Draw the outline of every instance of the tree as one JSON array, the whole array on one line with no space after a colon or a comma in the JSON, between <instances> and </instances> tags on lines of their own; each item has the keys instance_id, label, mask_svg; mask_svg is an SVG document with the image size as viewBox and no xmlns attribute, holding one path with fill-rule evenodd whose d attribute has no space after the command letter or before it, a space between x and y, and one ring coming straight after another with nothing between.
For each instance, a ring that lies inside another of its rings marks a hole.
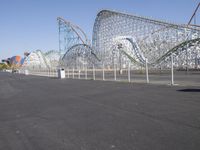
<instances>
[{"instance_id":1,"label":"tree","mask_svg":"<svg viewBox=\"0 0 200 150\"><path fill-rule=\"evenodd\" d=\"M0 70L7 69L9 69L9 66L7 64L1 63L0 64Z\"/></svg>"}]
</instances>

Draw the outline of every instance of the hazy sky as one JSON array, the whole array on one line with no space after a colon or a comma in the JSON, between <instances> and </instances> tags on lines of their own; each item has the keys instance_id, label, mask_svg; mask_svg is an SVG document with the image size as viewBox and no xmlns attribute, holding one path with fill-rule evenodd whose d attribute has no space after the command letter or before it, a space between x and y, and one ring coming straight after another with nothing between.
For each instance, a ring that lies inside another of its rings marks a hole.
<instances>
[{"instance_id":1,"label":"hazy sky","mask_svg":"<svg viewBox=\"0 0 200 150\"><path fill-rule=\"evenodd\" d=\"M107 9L116 10L129 13L163 20L182 24L186 24L189 20L199 1L197 0L0 0L0 59L9 57L15 55L23 55L23 51L33 51L39 49L46 51L54 49L58 51L58 27L56 19L59 16L71 21L75 24L79 25L86 33L91 40L92 30L94 22L97 12L103 9ZM197 24L200 20L199 14L197 17Z\"/></svg>"}]
</instances>

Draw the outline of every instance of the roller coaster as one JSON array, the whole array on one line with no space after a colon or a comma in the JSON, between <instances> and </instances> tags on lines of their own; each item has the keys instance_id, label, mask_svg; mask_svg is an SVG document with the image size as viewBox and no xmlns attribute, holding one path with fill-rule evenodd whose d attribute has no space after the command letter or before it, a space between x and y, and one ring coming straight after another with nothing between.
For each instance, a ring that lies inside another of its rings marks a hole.
<instances>
[{"instance_id":1,"label":"roller coaster","mask_svg":"<svg viewBox=\"0 0 200 150\"><path fill-rule=\"evenodd\" d=\"M103 10L98 13L94 23L92 40L90 41L84 31L78 26L60 17L57 18L59 33L59 51L54 51L43 53L40 51L36 51L35 54L41 67L51 68L62 67L68 68L73 67L77 68L92 67L94 64L97 68L103 65L108 68L113 68L113 66L117 66L117 68L126 68L129 63L136 68L144 65L147 59L150 67L155 68L168 68L170 65L171 54L174 56L175 67L180 68L200 68L200 28L196 25L190 25L191 21L186 25L181 25L148 18L109 10ZM26 58L26 64L30 62L30 58Z\"/></svg>"},{"instance_id":2,"label":"roller coaster","mask_svg":"<svg viewBox=\"0 0 200 150\"><path fill-rule=\"evenodd\" d=\"M149 66L156 68L161 66L166 69L169 65L171 57L169 57L172 53L175 57L175 66L178 68L182 68L186 67L195 68L199 67L200 57L200 29L190 25L180 25L139 16L127 14L109 10L102 10L97 15L93 29L92 44L89 43L85 33L79 27L72 25L68 21L64 21L64 19L58 18L59 26L60 39L59 41L60 51L65 53L62 60L66 67L72 66L77 67L94 64L98 67L103 64L109 68L111 68L115 65L119 67L127 67L128 63L131 63L134 67L138 67L144 65L147 58ZM84 40L78 33L81 32L84 36Z\"/></svg>"}]
</instances>

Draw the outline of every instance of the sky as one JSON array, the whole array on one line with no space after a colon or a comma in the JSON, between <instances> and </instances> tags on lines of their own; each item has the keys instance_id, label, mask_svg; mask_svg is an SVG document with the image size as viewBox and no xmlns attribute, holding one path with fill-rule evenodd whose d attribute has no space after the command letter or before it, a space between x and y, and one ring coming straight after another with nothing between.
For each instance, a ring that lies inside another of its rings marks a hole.
<instances>
[{"instance_id":1,"label":"sky","mask_svg":"<svg viewBox=\"0 0 200 150\"><path fill-rule=\"evenodd\" d=\"M23 56L24 51L29 52L39 49L43 50L44 52L50 50L59 50L58 35L58 24L56 18L59 16L63 18L72 22L82 28L91 40L92 34L93 25L97 14L100 10L107 9L115 10L132 14L137 15L144 16L165 21L181 24L187 24L194 11L196 7L200 0L0 0L0 60L6 58L16 55L20 55ZM197 16L197 24L200 24L200 20L199 9Z\"/></svg>"}]
</instances>

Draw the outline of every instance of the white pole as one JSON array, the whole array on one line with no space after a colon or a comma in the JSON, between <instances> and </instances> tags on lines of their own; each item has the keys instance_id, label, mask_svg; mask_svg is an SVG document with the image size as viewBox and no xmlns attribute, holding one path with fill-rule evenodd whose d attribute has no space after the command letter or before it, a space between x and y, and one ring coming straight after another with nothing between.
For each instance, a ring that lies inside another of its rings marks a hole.
<instances>
[{"instance_id":1,"label":"white pole","mask_svg":"<svg viewBox=\"0 0 200 150\"><path fill-rule=\"evenodd\" d=\"M114 79L116 82L116 65L114 63Z\"/></svg>"},{"instance_id":2,"label":"white pole","mask_svg":"<svg viewBox=\"0 0 200 150\"><path fill-rule=\"evenodd\" d=\"M173 58L173 54L171 54L171 85L174 85L174 65Z\"/></svg>"},{"instance_id":3,"label":"white pole","mask_svg":"<svg viewBox=\"0 0 200 150\"><path fill-rule=\"evenodd\" d=\"M74 66L73 68L73 80L74 78Z\"/></svg>"},{"instance_id":4,"label":"white pole","mask_svg":"<svg viewBox=\"0 0 200 150\"><path fill-rule=\"evenodd\" d=\"M130 73L130 62L128 65L128 82L131 82Z\"/></svg>"},{"instance_id":5,"label":"white pole","mask_svg":"<svg viewBox=\"0 0 200 150\"><path fill-rule=\"evenodd\" d=\"M68 74L67 72L68 75L68 79L69 77L69 67L68 70Z\"/></svg>"},{"instance_id":6,"label":"white pole","mask_svg":"<svg viewBox=\"0 0 200 150\"><path fill-rule=\"evenodd\" d=\"M145 61L146 71L146 82L149 83L149 79L148 66L148 59L146 57Z\"/></svg>"},{"instance_id":7,"label":"white pole","mask_svg":"<svg viewBox=\"0 0 200 150\"><path fill-rule=\"evenodd\" d=\"M79 70L79 80L80 78L80 68Z\"/></svg>"},{"instance_id":8,"label":"white pole","mask_svg":"<svg viewBox=\"0 0 200 150\"><path fill-rule=\"evenodd\" d=\"M87 64L85 67L85 78L87 81Z\"/></svg>"},{"instance_id":9,"label":"white pole","mask_svg":"<svg viewBox=\"0 0 200 150\"><path fill-rule=\"evenodd\" d=\"M93 64L93 80L95 80L95 68Z\"/></svg>"},{"instance_id":10,"label":"white pole","mask_svg":"<svg viewBox=\"0 0 200 150\"><path fill-rule=\"evenodd\" d=\"M103 80L105 80L105 74L104 67L104 63L103 65Z\"/></svg>"}]
</instances>

